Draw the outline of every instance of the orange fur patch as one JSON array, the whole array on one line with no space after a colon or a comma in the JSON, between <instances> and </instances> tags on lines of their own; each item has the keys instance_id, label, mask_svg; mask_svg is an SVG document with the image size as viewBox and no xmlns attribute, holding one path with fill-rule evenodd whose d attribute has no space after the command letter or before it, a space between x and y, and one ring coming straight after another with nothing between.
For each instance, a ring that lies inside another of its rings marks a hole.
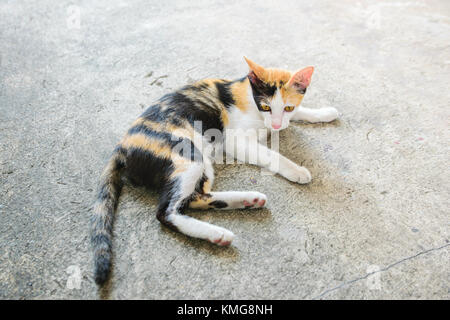
<instances>
[{"instance_id":1,"label":"orange fur patch","mask_svg":"<svg viewBox=\"0 0 450 320\"><path fill-rule=\"evenodd\" d=\"M125 148L138 148L143 150L148 151L160 157L165 158L170 158L172 153L170 147L166 145L161 142L151 139L149 139L145 134L137 133L139 134L129 135L125 136L121 144Z\"/></svg>"},{"instance_id":2,"label":"orange fur patch","mask_svg":"<svg viewBox=\"0 0 450 320\"><path fill-rule=\"evenodd\" d=\"M222 108L221 111L221 116L222 122L226 128L227 124L228 126L229 120L228 113L225 108Z\"/></svg>"},{"instance_id":3,"label":"orange fur patch","mask_svg":"<svg viewBox=\"0 0 450 320\"><path fill-rule=\"evenodd\" d=\"M205 193L209 193L211 190L211 182L209 179L205 181L203 185L203 192Z\"/></svg>"},{"instance_id":4,"label":"orange fur patch","mask_svg":"<svg viewBox=\"0 0 450 320\"><path fill-rule=\"evenodd\" d=\"M231 91L236 104L236 107L245 113L247 110L249 104L248 99L248 88L250 84L248 79L244 79L246 80L242 82L237 82L231 85Z\"/></svg>"},{"instance_id":5,"label":"orange fur patch","mask_svg":"<svg viewBox=\"0 0 450 320\"><path fill-rule=\"evenodd\" d=\"M298 91L290 87L283 86L280 90L284 104L292 104L296 106L300 105L301 102L303 98L303 94L298 93Z\"/></svg>"},{"instance_id":6,"label":"orange fur patch","mask_svg":"<svg viewBox=\"0 0 450 320\"><path fill-rule=\"evenodd\" d=\"M189 207L195 209L207 209L211 207L209 206L213 200L212 199L211 195L209 195L207 194L209 191L205 194L201 194L197 195L195 199L189 203Z\"/></svg>"},{"instance_id":7,"label":"orange fur patch","mask_svg":"<svg viewBox=\"0 0 450 320\"><path fill-rule=\"evenodd\" d=\"M272 68L267 68L269 69L265 69L264 75L262 79L260 79L267 83L276 85L277 87L281 87L281 83L285 84L289 81L291 77L291 73L288 71Z\"/></svg>"}]
</instances>

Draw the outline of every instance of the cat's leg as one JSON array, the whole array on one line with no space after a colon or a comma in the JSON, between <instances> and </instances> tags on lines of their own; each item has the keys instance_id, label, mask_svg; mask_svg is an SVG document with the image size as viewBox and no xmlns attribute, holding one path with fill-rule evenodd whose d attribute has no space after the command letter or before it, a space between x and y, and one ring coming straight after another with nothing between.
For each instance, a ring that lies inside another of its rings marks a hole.
<instances>
[{"instance_id":1,"label":"cat's leg","mask_svg":"<svg viewBox=\"0 0 450 320\"><path fill-rule=\"evenodd\" d=\"M267 197L263 194L259 192L253 191L229 191L225 192L213 192L201 194L198 194L194 200L190 202L189 207L195 209L240 209L259 208L265 206L267 201Z\"/></svg>"},{"instance_id":2,"label":"cat's leg","mask_svg":"<svg viewBox=\"0 0 450 320\"><path fill-rule=\"evenodd\" d=\"M304 167L300 166L277 152L263 145L259 144L257 149L258 151L258 164L262 167L266 168L272 172L277 173L289 180L300 184L304 184L309 183L312 179L311 175L308 169Z\"/></svg>"},{"instance_id":3,"label":"cat's leg","mask_svg":"<svg viewBox=\"0 0 450 320\"><path fill-rule=\"evenodd\" d=\"M203 179L201 187L201 191L196 194L193 200L189 203L189 207L195 209L235 209L256 208L263 207L267 201L267 197L262 193L254 191L241 192L237 191L221 192L211 192L212 185L214 178L213 166L209 158L204 158L204 167L205 167Z\"/></svg>"},{"instance_id":4,"label":"cat's leg","mask_svg":"<svg viewBox=\"0 0 450 320\"><path fill-rule=\"evenodd\" d=\"M161 223L174 230L189 236L206 240L219 245L224 246L228 245L232 242L234 235L231 231L184 215L182 213L192 199L193 195L196 195L196 190L202 182L204 175L204 167L203 162L193 162L179 170L180 172L174 174L168 178L168 182L164 187L161 193L160 202L157 214L157 218ZM175 172L177 172L177 168L175 168Z\"/></svg>"},{"instance_id":5,"label":"cat's leg","mask_svg":"<svg viewBox=\"0 0 450 320\"><path fill-rule=\"evenodd\" d=\"M322 122L330 122L338 118L339 115L337 110L333 107L329 107L317 109L313 109L305 108L300 106L295 109L295 112L291 119L292 120L300 120L309 122L313 123Z\"/></svg>"},{"instance_id":6,"label":"cat's leg","mask_svg":"<svg viewBox=\"0 0 450 320\"><path fill-rule=\"evenodd\" d=\"M251 142L251 140L241 139L238 137L237 141L229 139L225 141L226 145L226 152L231 154L240 161L258 165L271 171L279 174L291 181L302 184L305 184L310 182L312 178L310 172L304 167L298 165L277 152L257 142ZM251 154L256 154L256 157L250 157Z\"/></svg>"}]
</instances>

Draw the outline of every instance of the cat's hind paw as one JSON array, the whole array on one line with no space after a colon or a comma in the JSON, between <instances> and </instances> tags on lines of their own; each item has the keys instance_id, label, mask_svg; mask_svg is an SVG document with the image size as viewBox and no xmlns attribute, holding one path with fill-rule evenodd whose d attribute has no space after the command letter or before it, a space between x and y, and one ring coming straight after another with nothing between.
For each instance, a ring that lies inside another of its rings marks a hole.
<instances>
[{"instance_id":1,"label":"cat's hind paw","mask_svg":"<svg viewBox=\"0 0 450 320\"><path fill-rule=\"evenodd\" d=\"M264 207L267 201L267 199L266 195L263 194L258 192L248 192L250 193L250 197L248 199L244 199L242 203L244 206L244 208L259 208Z\"/></svg>"},{"instance_id":2,"label":"cat's hind paw","mask_svg":"<svg viewBox=\"0 0 450 320\"><path fill-rule=\"evenodd\" d=\"M213 227L215 228L211 230L211 234L208 238L209 241L220 246L227 246L231 244L235 236L232 232L224 228L216 226Z\"/></svg>"}]
</instances>

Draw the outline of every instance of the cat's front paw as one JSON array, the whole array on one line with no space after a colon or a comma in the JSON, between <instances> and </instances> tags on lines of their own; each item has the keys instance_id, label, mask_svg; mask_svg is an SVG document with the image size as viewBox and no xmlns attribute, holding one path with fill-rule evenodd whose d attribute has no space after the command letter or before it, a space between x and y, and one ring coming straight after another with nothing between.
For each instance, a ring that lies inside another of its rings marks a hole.
<instances>
[{"instance_id":1,"label":"cat's front paw","mask_svg":"<svg viewBox=\"0 0 450 320\"><path fill-rule=\"evenodd\" d=\"M338 110L332 107L325 107L327 108L323 108L316 110L318 111L317 118L317 122L330 122L338 118L339 116Z\"/></svg>"},{"instance_id":2,"label":"cat's front paw","mask_svg":"<svg viewBox=\"0 0 450 320\"><path fill-rule=\"evenodd\" d=\"M306 184L312 181L312 177L308 169L305 169L307 168L296 165L291 168L282 174L289 180L300 184Z\"/></svg>"},{"instance_id":3,"label":"cat's front paw","mask_svg":"<svg viewBox=\"0 0 450 320\"><path fill-rule=\"evenodd\" d=\"M224 228L216 226L214 226L209 237L208 238L209 241L216 244L220 246L226 246L230 245L233 240L235 236L232 232Z\"/></svg>"}]
</instances>

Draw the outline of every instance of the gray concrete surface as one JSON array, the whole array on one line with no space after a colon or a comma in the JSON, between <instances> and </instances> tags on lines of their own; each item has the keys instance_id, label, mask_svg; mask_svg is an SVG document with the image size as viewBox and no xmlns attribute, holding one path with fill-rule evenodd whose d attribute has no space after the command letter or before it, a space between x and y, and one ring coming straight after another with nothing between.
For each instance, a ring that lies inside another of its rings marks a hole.
<instances>
[{"instance_id":1,"label":"gray concrete surface","mask_svg":"<svg viewBox=\"0 0 450 320\"><path fill-rule=\"evenodd\" d=\"M127 298L284 299L448 299L450 274L449 243L449 156L450 6L448 1L284 1L250 2L242 1L110 1L73 1L0 1L0 9L0 299ZM343 114L340 120L331 124L294 124L281 134L281 152L310 169L314 181L308 186L295 185L278 176L262 176L258 168L247 165L217 166L215 190L256 190L268 194L268 209L252 211L190 213L197 218L231 229L238 237L231 248L222 248L163 229L155 218L155 195L139 189L124 188L115 226L115 263L111 286L98 293L91 274L91 258L88 242L88 223L97 180L111 150L143 108L174 88L204 77L238 78L247 72L243 54L263 65L294 69L308 65L317 67L303 105L307 107L335 106Z\"/></svg>"}]
</instances>

